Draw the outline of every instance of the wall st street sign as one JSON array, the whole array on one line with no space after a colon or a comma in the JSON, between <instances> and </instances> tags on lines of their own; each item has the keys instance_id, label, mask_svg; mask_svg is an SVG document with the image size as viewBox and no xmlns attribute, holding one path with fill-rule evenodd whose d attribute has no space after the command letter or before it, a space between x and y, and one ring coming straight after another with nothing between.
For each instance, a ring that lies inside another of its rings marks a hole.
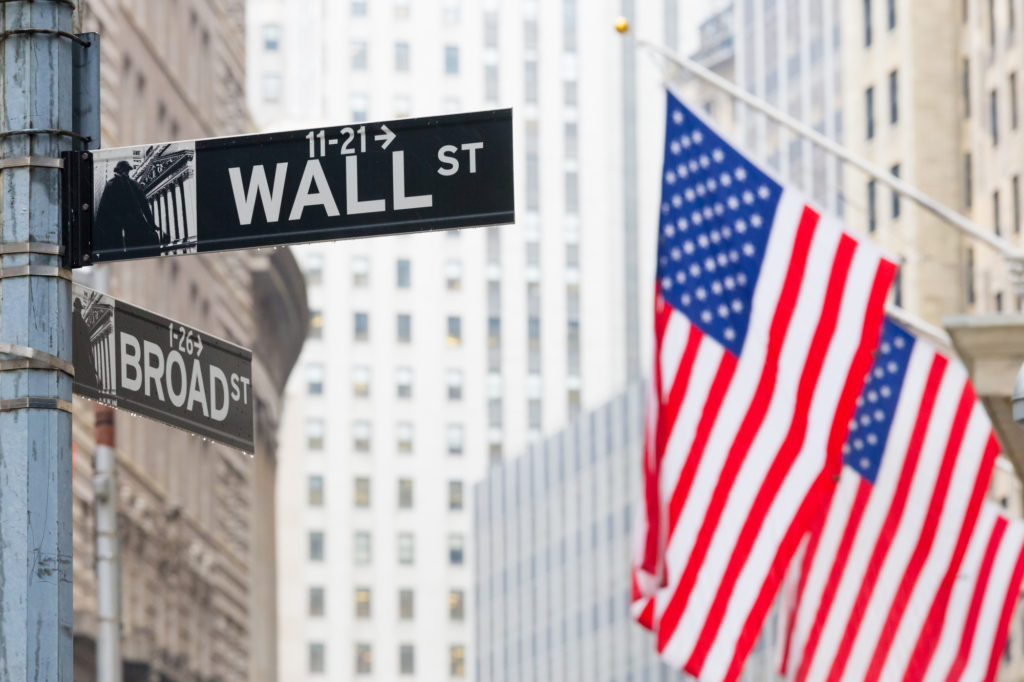
<instances>
[{"instance_id":1,"label":"wall st street sign","mask_svg":"<svg viewBox=\"0 0 1024 682\"><path fill-rule=\"evenodd\" d=\"M508 223L514 222L512 115L509 109L266 134L175 142L83 152L68 152L65 158L65 219L71 267L126 259Z\"/></svg>"},{"instance_id":2,"label":"wall st street sign","mask_svg":"<svg viewBox=\"0 0 1024 682\"><path fill-rule=\"evenodd\" d=\"M75 367L73 390L79 395L140 414L251 453L254 449L254 419L251 352L205 333L75 283L73 287L72 320L73 363Z\"/></svg>"}]
</instances>

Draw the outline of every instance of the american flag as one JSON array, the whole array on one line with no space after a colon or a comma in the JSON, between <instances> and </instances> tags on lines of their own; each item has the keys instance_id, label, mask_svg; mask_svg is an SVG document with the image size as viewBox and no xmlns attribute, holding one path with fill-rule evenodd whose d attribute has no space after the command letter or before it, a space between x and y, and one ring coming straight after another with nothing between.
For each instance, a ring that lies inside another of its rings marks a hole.
<instances>
[{"instance_id":1,"label":"american flag","mask_svg":"<svg viewBox=\"0 0 1024 682\"><path fill-rule=\"evenodd\" d=\"M833 487L840 464L840 449L879 333L884 301L896 267L873 247L844 233L837 222L811 208L797 191L779 184L731 147L670 93L668 99L656 294L654 369L647 424L643 526L634 573L634 616L656 632L659 653L668 662L706 680L735 680L754 643L796 546Z\"/></svg>"},{"instance_id":2,"label":"american flag","mask_svg":"<svg viewBox=\"0 0 1024 682\"><path fill-rule=\"evenodd\" d=\"M790 680L921 680L920 669L932 656L937 625L959 617L949 606L950 593L972 539L998 449L987 414L976 398L964 367L887 319L843 447L843 470L831 504L811 530L799 571L798 585L789 604L784 670Z\"/></svg>"}]
</instances>

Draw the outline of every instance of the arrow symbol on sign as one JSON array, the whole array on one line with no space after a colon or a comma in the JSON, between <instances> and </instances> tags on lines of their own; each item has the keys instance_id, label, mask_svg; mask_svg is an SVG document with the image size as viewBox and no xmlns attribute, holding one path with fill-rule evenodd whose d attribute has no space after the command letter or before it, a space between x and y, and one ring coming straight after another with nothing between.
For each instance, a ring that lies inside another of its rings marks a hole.
<instances>
[{"instance_id":1,"label":"arrow symbol on sign","mask_svg":"<svg viewBox=\"0 0 1024 682\"><path fill-rule=\"evenodd\" d=\"M396 134L391 131L386 124L382 124L381 127L383 133L378 135L373 138L377 141L383 141L382 149L386 150L389 146L396 138Z\"/></svg>"}]
</instances>

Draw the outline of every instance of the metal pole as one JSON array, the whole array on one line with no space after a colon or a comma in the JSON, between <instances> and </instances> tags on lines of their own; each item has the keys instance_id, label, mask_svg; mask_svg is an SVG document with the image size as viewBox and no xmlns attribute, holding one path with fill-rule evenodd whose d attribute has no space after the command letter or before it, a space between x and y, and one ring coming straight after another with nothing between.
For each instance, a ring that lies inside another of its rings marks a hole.
<instances>
[{"instance_id":1,"label":"metal pole","mask_svg":"<svg viewBox=\"0 0 1024 682\"><path fill-rule=\"evenodd\" d=\"M73 657L72 625L71 356L71 311L70 276L61 267L60 173L56 166L61 150L70 148L70 138L61 132L71 127L71 41L57 32L70 32L74 4L68 0L18 1L0 3L0 132L0 412L0 679L71 682Z\"/></svg>"},{"instance_id":2,"label":"metal pole","mask_svg":"<svg viewBox=\"0 0 1024 682\"><path fill-rule=\"evenodd\" d=\"M93 485L95 495L96 535L97 617L98 622L96 644L97 682L122 682L122 665L120 647L121 628L120 617L120 552L117 522L117 496L114 409L106 406L95 405L95 433L96 443Z\"/></svg>"},{"instance_id":3,"label":"metal pole","mask_svg":"<svg viewBox=\"0 0 1024 682\"><path fill-rule=\"evenodd\" d=\"M1017 266L1024 258L1024 252L1007 240L983 230L967 217L939 202L910 184L893 175L883 168L855 154L811 127L777 109L692 60L646 40L638 39L637 44L721 90L780 124L861 170L968 235L989 245Z\"/></svg>"}]
</instances>

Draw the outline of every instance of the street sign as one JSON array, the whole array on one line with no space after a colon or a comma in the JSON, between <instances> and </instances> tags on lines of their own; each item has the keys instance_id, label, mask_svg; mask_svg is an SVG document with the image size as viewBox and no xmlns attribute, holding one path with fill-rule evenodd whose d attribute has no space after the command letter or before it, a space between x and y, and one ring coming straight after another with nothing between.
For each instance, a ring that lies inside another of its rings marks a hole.
<instances>
[{"instance_id":1,"label":"street sign","mask_svg":"<svg viewBox=\"0 0 1024 682\"><path fill-rule=\"evenodd\" d=\"M73 391L81 396L134 412L251 453L254 449L254 420L251 351L232 344L195 329L118 300L78 284L73 284L72 342L75 371Z\"/></svg>"},{"instance_id":2,"label":"street sign","mask_svg":"<svg viewBox=\"0 0 1024 682\"><path fill-rule=\"evenodd\" d=\"M509 109L235 137L215 138L65 154L65 214L69 235L69 266L74 267L126 259L508 223L514 222L512 113Z\"/></svg>"}]
</instances>

